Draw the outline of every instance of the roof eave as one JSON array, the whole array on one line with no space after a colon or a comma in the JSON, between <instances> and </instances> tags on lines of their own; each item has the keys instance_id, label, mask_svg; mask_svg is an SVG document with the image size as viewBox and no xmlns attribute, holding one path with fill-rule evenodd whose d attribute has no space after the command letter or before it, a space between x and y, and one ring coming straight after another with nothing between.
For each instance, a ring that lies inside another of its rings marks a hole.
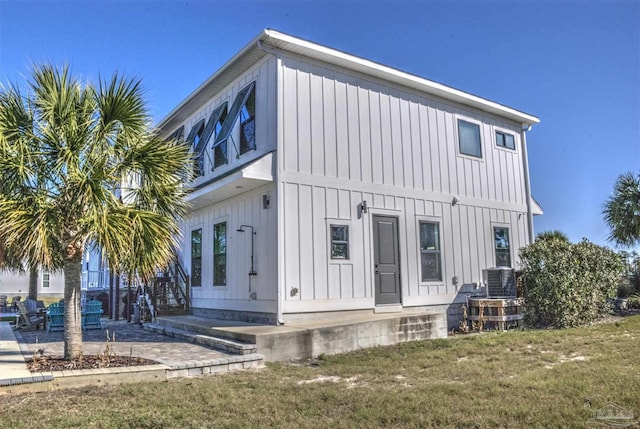
<instances>
[{"instance_id":1,"label":"roof eave","mask_svg":"<svg viewBox=\"0 0 640 429\"><path fill-rule=\"evenodd\" d=\"M330 63L338 65L386 80L465 105L483 110L515 121L527 126L539 123L540 119L534 116L503 105L433 81L392 68L375 62L307 41L267 28L264 32L266 38L262 41L276 48L294 52Z\"/></svg>"},{"instance_id":2,"label":"roof eave","mask_svg":"<svg viewBox=\"0 0 640 429\"><path fill-rule=\"evenodd\" d=\"M257 45L260 41L274 48L296 53L369 75L467 106L473 107L489 113L515 121L526 127L540 122L539 118L534 116L466 92L405 72L362 58L270 29L265 29L228 61L217 71L195 90L163 119L156 125L162 129L176 127L197 108L192 106L199 106L214 95L216 88L221 88L225 86L238 76L229 72L239 64L249 68L248 57L268 55Z\"/></svg>"}]
</instances>

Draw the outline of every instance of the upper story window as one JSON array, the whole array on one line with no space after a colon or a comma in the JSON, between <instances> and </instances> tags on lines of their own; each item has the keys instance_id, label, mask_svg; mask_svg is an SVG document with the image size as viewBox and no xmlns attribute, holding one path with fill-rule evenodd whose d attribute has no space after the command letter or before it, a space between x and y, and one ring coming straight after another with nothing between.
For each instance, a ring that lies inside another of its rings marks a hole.
<instances>
[{"instance_id":1,"label":"upper story window","mask_svg":"<svg viewBox=\"0 0 640 429\"><path fill-rule=\"evenodd\" d=\"M187 143L191 144L194 156L195 162L195 172L196 176L203 175L204 167L204 154L202 149L206 142L203 136L205 129L205 120L201 119L192 127L190 132L187 138Z\"/></svg>"},{"instance_id":2,"label":"upper story window","mask_svg":"<svg viewBox=\"0 0 640 429\"><path fill-rule=\"evenodd\" d=\"M496 266L499 267L511 267L510 241L509 238L509 229L505 227L494 227L495 250Z\"/></svg>"},{"instance_id":3,"label":"upper story window","mask_svg":"<svg viewBox=\"0 0 640 429\"><path fill-rule=\"evenodd\" d=\"M213 148L213 162L213 168L216 168L228 163L227 152L227 141L225 140ZM227 116L227 104L226 102L220 107L220 111L217 119L215 123L215 128L214 130L216 138L220 134L224 122Z\"/></svg>"},{"instance_id":4,"label":"upper story window","mask_svg":"<svg viewBox=\"0 0 640 429\"><path fill-rule=\"evenodd\" d=\"M497 146L515 150L515 140L514 135L507 133L496 131L496 144Z\"/></svg>"},{"instance_id":5,"label":"upper story window","mask_svg":"<svg viewBox=\"0 0 640 429\"><path fill-rule=\"evenodd\" d=\"M228 144L230 138L237 152L238 156L256 148L255 139L255 82L252 82L238 93L231 108L221 126L214 143L214 149L221 145L226 145L221 150L221 156L224 152L226 163L226 152ZM239 142L233 142L232 131L239 119L240 122Z\"/></svg>"},{"instance_id":6,"label":"upper story window","mask_svg":"<svg viewBox=\"0 0 640 429\"><path fill-rule=\"evenodd\" d=\"M182 125L169 136L169 139L173 139L178 140L182 139L184 134L184 125Z\"/></svg>"},{"instance_id":7,"label":"upper story window","mask_svg":"<svg viewBox=\"0 0 640 429\"><path fill-rule=\"evenodd\" d=\"M221 128L227 114L227 102L224 102L212 112L207 123L202 119L193 126L186 141L192 145L195 162L195 171L196 175L200 176L204 175L205 169L205 163L213 168L214 163L205 149L213 134L217 135ZM221 163L226 163L226 147L225 150L225 161Z\"/></svg>"},{"instance_id":8,"label":"upper story window","mask_svg":"<svg viewBox=\"0 0 640 429\"><path fill-rule=\"evenodd\" d=\"M240 113L240 146L239 150L241 155L251 150L255 150L255 90L251 90L249 96L243 106Z\"/></svg>"},{"instance_id":9,"label":"upper story window","mask_svg":"<svg viewBox=\"0 0 640 429\"><path fill-rule=\"evenodd\" d=\"M478 124L459 119L458 120L458 130L459 150L460 154L472 156L480 158L482 157L480 130L480 126Z\"/></svg>"},{"instance_id":10,"label":"upper story window","mask_svg":"<svg viewBox=\"0 0 640 429\"><path fill-rule=\"evenodd\" d=\"M423 282L432 281L442 281L442 274L441 251L439 227L439 223L435 222L431 222L419 221L420 237L421 265L421 279Z\"/></svg>"}]
</instances>

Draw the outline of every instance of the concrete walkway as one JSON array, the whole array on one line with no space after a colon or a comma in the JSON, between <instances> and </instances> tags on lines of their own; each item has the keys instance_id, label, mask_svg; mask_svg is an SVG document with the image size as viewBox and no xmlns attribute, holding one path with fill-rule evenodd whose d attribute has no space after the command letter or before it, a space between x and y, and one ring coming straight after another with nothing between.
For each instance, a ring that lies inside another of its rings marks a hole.
<instances>
[{"instance_id":1,"label":"concrete walkway","mask_svg":"<svg viewBox=\"0 0 640 429\"><path fill-rule=\"evenodd\" d=\"M0 386L4 386L16 384L28 383L45 381L54 379L51 374L37 374L32 373L27 369L22 351L9 322L0 322Z\"/></svg>"}]
</instances>

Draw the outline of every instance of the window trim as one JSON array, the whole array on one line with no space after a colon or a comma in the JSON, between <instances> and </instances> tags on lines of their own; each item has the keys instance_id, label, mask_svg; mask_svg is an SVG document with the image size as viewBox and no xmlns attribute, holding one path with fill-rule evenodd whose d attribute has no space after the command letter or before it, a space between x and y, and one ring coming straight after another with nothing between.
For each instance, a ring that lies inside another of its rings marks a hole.
<instances>
[{"instance_id":1,"label":"window trim","mask_svg":"<svg viewBox=\"0 0 640 429\"><path fill-rule=\"evenodd\" d=\"M420 283L442 283L444 278L443 256L442 239L442 230L441 226L442 222L440 220L432 219L418 219L418 233L419 263L419 273ZM422 259L423 255L428 253L431 254L437 254L439 259L439 270L440 278L426 279L423 277L422 268ZM423 224L431 224L437 226L437 248L435 251L423 250L422 245L422 239L421 228Z\"/></svg>"},{"instance_id":2,"label":"window trim","mask_svg":"<svg viewBox=\"0 0 640 429\"><path fill-rule=\"evenodd\" d=\"M512 252L512 237L510 229L510 225L504 224L491 224L491 235L493 251L494 261L494 267L504 267L513 268L514 262ZM502 265L498 265L498 249L496 241L496 230L503 229L507 230L508 248L509 264L508 266Z\"/></svg>"},{"instance_id":3,"label":"window trim","mask_svg":"<svg viewBox=\"0 0 640 429\"><path fill-rule=\"evenodd\" d=\"M255 91L256 81L252 81L252 82L240 90L237 94L231 109L228 110L227 115L221 129L220 134L216 138L213 145L214 149L223 142L228 140L231 135L231 133L235 127L236 121L240 118L240 114L242 109L249 97L252 91ZM238 157L242 155L239 151L239 147L236 148ZM255 141L252 150L256 149Z\"/></svg>"},{"instance_id":4,"label":"window trim","mask_svg":"<svg viewBox=\"0 0 640 429\"><path fill-rule=\"evenodd\" d=\"M483 151L482 125L484 125L480 121L460 116L455 116L455 136L457 151L458 156L465 157L475 160L484 160ZM463 152L461 146L460 125L461 121L475 126L478 128L479 150L480 154L476 155L468 153Z\"/></svg>"},{"instance_id":5,"label":"window trim","mask_svg":"<svg viewBox=\"0 0 640 429\"><path fill-rule=\"evenodd\" d=\"M517 144L516 143L516 134L510 131L495 127L494 132L495 144L497 148L503 149L511 151L516 151ZM498 144L498 134L503 134L501 135L506 136L508 135L512 137L514 146L512 148L508 146Z\"/></svg>"},{"instance_id":6,"label":"window trim","mask_svg":"<svg viewBox=\"0 0 640 429\"><path fill-rule=\"evenodd\" d=\"M191 287L202 287L202 277L203 272L202 268L203 250L203 230L202 226L200 226L191 230L190 245L190 283ZM194 261L194 252L193 243L194 233L199 232L200 236L200 257L198 258L200 262L200 279L199 284L195 284L194 281L195 276L193 274L195 270Z\"/></svg>"},{"instance_id":7,"label":"window trim","mask_svg":"<svg viewBox=\"0 0 640 429\"><path fill-rule=\"evenodd\" d=\"M346 223L335 223L333 222L329 224L329 257L332 262L341 261L351 261L350 240L350 236L349 229L350 225ZM342 227L346 228L346 240L333 240L333 229L338 227ZM333 249L334 242L336 244L346 245L346 257L340 257L334 256Z\"/></svg>"},{"instance_id":8,"label":"window trim","mask_svg":"<svg viewBox=\"0 0 640 429\"><path fill-rule=\"evenodd\" d=\"M212 232L212 266L212 286L217 287L226 287L228 283L228 257L227 259L228 252L229 226L228 228L229 223L227 219L219 219L213 223ZM216 283L216 256L222 255L223 253L217 254L215 250L216 236L216 226L220 225L225 224L225 252L224 250L225 264L224 262L225 270L224 283Z\"/></svg>"},{"instance_id":9,"label":"window trim","mask_svg":"<svg viewBox=\"0 0 640 429\"><path fill-rule=\"evenodd\" d=\"M50 288L50 284L51 276L50 272L46 270L43 270L42 273L42 288ZM46 281L45 279L46 277Z\"/></svg>"}]
</instances>

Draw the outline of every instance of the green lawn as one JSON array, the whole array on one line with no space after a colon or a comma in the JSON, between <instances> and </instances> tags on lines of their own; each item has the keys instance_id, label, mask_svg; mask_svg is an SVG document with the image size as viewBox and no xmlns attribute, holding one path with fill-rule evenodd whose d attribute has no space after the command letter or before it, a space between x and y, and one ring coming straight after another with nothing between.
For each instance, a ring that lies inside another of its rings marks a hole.
<instances>
[{"instance_id":1,"label":"green lawn","mask_svg":"<svg viewBox=\"0 0 640 429\"><path fill-rule=\"evenodd\" d=\"M515 428L586 427L596 411L612 405L640 417L640 315L616 322L569 330L494 332L373 349L324 358L311 365L270 364L264 370L158 383L142 383L109 388L88 388L59 392L1 397L0 426L27 428L61 427L134 428L215 428L226 427L249 428L272 427L282 428L475 427L482 428L511 427Z\"/></svg>"}]
</instances>

